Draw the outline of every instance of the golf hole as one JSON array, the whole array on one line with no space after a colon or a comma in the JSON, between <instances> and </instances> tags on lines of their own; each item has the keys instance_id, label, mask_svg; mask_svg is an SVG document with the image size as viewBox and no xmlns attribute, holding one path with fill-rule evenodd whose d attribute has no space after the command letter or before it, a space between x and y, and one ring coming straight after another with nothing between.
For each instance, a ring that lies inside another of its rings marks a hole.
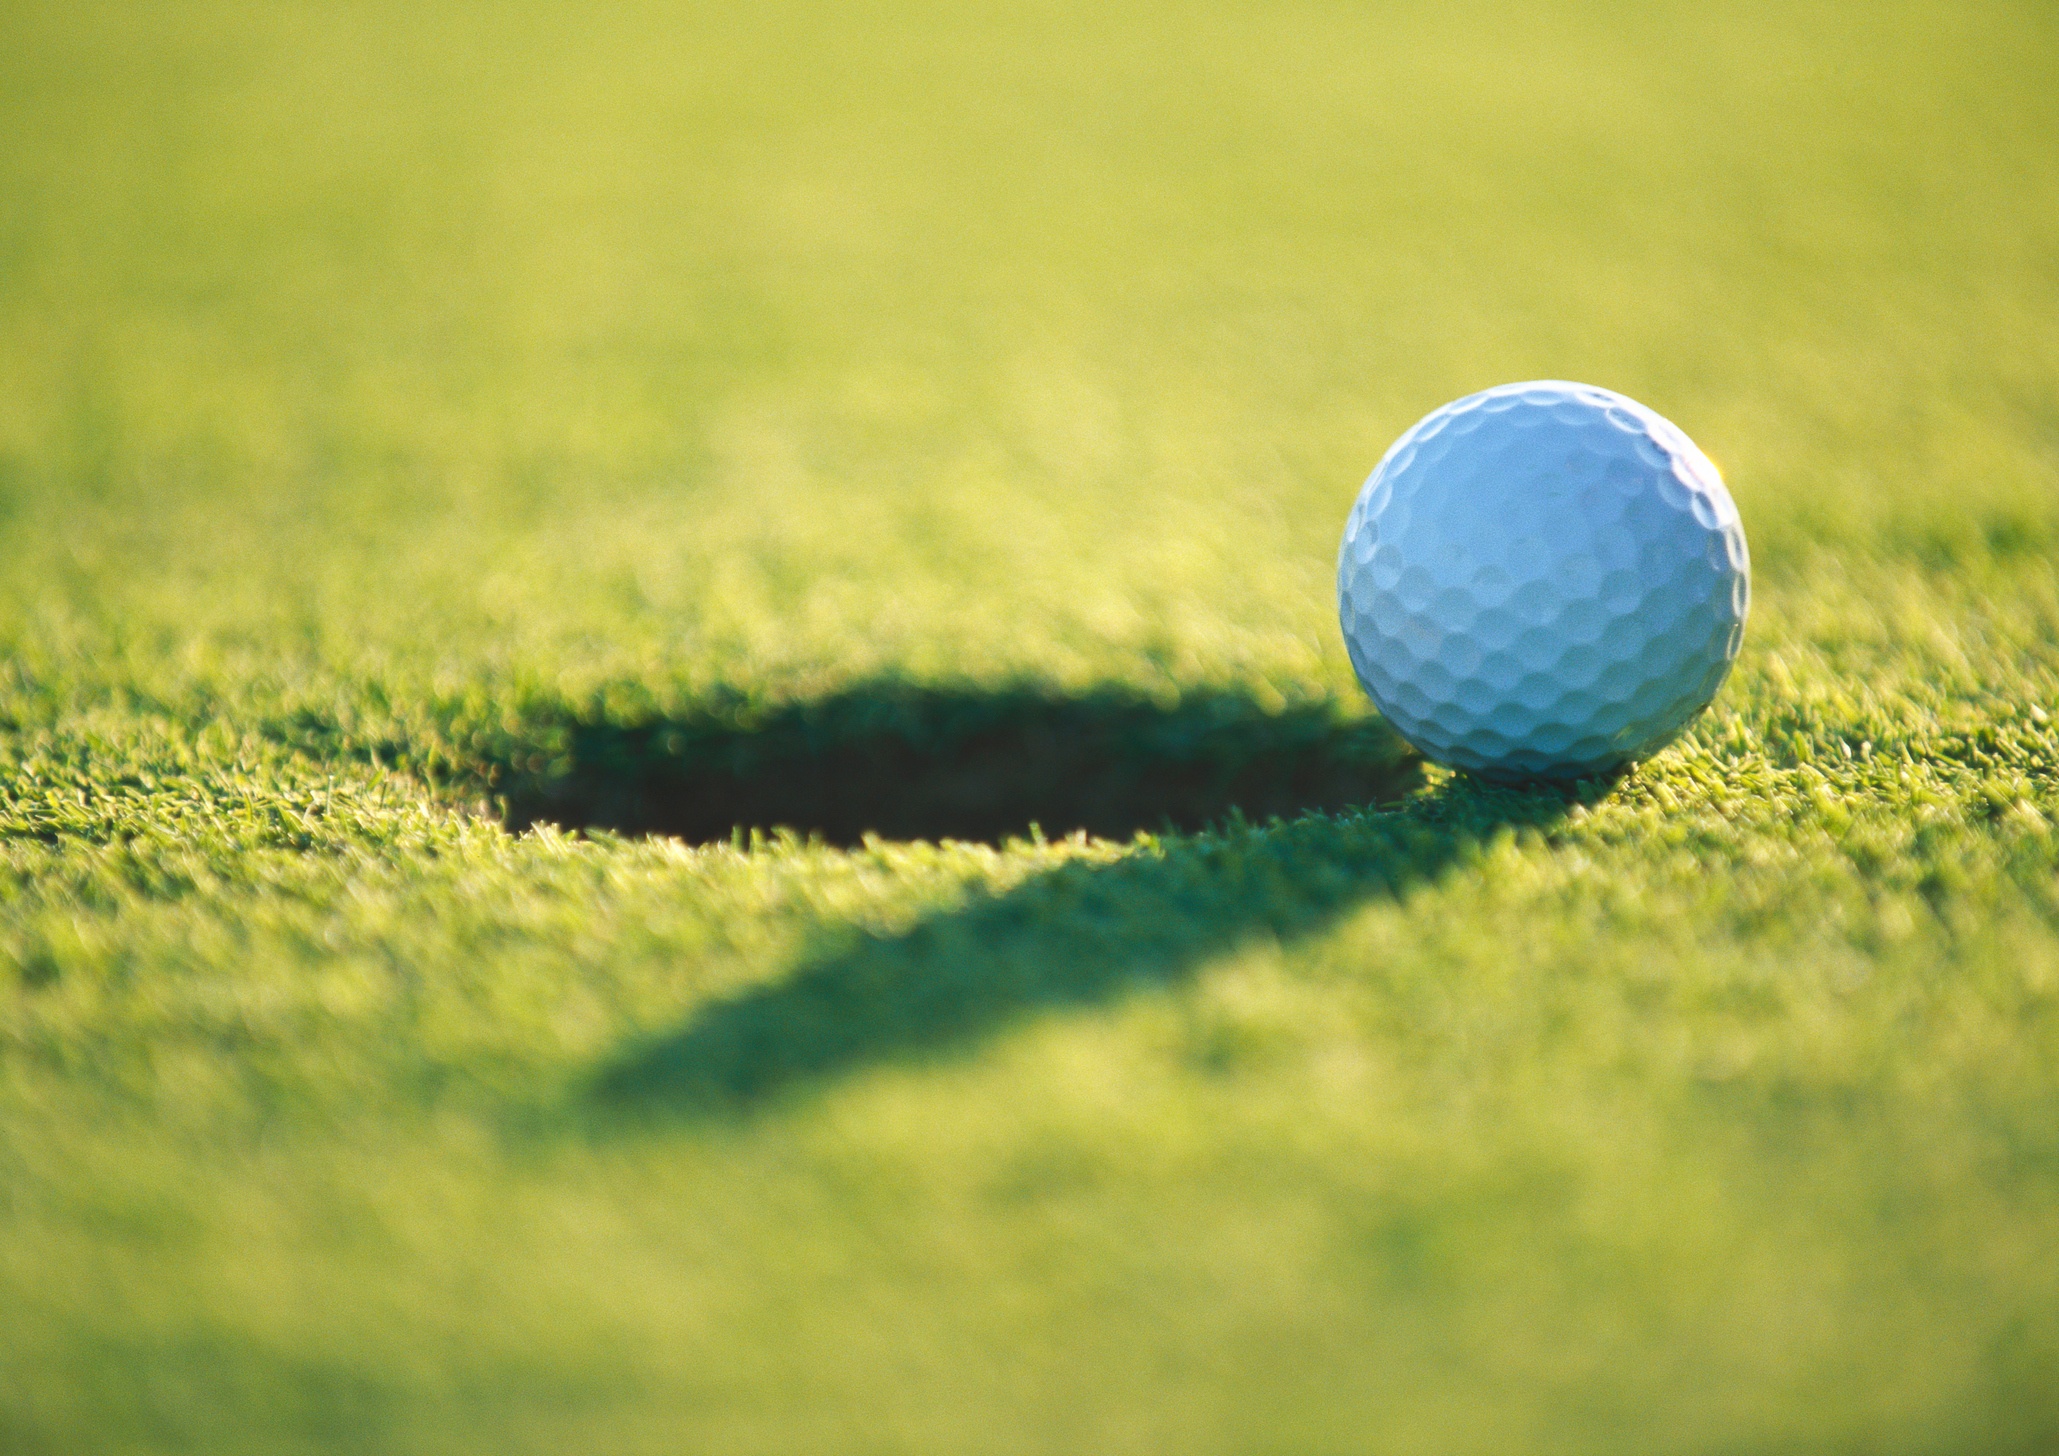
<instances>
[{"instance_id":1,"label":"golf hole","mask_svg":"<svg viewBox=\"0 0 2059 1456\"><path fill-rule=\"evenodd\" d=\"M1127 838L1139 831L1194 830L1238 814L1255 821L1393 800L1420 780L1420 763L1385 723L1321 701L1271 709L1248 696L1219 690L1185 695L1169 706L1132 691L1111 688L1072 696L1030 686L987 691L931 689L887 682L746 715L722 712L629 722L575 718L534 726L537 751L509 753L482 768L511 830L546 822L568 829L668 835L701 844L779 828L846 847L865 839L1001 841L1032 832Z\"/></svg>"}]
</instances>

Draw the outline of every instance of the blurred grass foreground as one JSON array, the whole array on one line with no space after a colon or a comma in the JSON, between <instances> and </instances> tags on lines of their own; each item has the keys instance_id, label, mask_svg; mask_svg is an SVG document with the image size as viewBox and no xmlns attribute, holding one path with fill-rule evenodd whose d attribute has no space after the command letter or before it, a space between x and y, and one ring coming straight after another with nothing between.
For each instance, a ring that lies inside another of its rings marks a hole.
<instances>
[{"instance_id":1,"label":"blurred grass foreground","mask_svg":"<svg viewBox=\"0 0 2059 1456\"><path fill-rule=\"evenodd\" d=\"M2022 1453L2059 1450L2059 15L2050 4L975 4L0 3L0 1452ZM1336 637L1330 572L1353 490L1398 431L1456 394L1535 376L1620 388L1680 422L1726 470L1759 568L1746 651L1712 712L1628 781L1560 796L1488 789L1422 764L1363 705Z\"/></svg>"}]
</instances>

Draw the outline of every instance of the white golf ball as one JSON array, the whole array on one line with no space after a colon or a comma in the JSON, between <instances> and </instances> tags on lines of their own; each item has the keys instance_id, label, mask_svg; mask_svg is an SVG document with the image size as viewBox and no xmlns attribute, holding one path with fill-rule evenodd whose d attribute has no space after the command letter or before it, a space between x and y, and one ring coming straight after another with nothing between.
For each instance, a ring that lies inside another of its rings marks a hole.
<instances>
[{"instance_id":1,"label":"white golf ball","mask_svg":"<svg viewBox=\"0 0 2059 1456\"><path fill-rule=\"evenodd\" d=\"M1715 467L1681 430L1648 408L1604 388L1554 381L1501 385L1431 412L1392 445L1361 490L1345 526L1338 570L1340 623L1356 676L1382 714L1427 757L1492 779L1568 779L1605 773L1665 746L1712 699L1738 653L1749 603L1749 560L1739 514Z\"/></svg>"}]
</instances>

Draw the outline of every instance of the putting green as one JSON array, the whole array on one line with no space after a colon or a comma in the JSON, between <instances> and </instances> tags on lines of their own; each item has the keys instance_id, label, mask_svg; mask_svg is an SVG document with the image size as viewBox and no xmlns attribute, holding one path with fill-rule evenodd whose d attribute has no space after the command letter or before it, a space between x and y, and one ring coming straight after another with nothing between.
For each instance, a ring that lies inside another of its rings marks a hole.
<instances>
[{"instance_id":1,"label":"putting green","mask_svg":"<svg viewBox=\"0 0 2059 1456\"><path fill-rule=\"evenodd\" d=\"M2059 19L2049 5L1079 5L71 4L0 4L0 1450L30 1452L2020 1452L2059 1446L2059 86ZM1755 608L1737 673L1688 737L1623 783L1560 796L1489 789L1420 764L1362 704L1334 627L1333 553L1355 487L1401 428L1459 393L1536 376L1589 380L1638 397L1688 429L1724 470L1752 540Z\"/></svg>"}]
</instances>

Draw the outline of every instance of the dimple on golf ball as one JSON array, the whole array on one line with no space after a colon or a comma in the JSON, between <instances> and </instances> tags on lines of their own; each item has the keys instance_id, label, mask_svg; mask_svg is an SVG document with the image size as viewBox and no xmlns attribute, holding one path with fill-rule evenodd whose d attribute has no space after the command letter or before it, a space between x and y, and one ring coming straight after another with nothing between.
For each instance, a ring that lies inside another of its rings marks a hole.
<instances>
[{"instance_id":1,"label":"dimple on golf ball","mask_svg":"<svg viewBox=\"0 0 2059 1456\"><path fill-rule=\"evenodd\" d=\"M1674 424L1622 394L1574 382L1546 381L1503 385L1457 400L1426 416L1391 446L1358 495L1344 530L1338 572L1340 619L1355 674L1384 717L1428 758L1496 780L1570 779L1606 773L1664 747L1711 701L1738 653L1749 603L1749 560L1739 514L1714 465Z\"/></svg>"}]
</instances>

